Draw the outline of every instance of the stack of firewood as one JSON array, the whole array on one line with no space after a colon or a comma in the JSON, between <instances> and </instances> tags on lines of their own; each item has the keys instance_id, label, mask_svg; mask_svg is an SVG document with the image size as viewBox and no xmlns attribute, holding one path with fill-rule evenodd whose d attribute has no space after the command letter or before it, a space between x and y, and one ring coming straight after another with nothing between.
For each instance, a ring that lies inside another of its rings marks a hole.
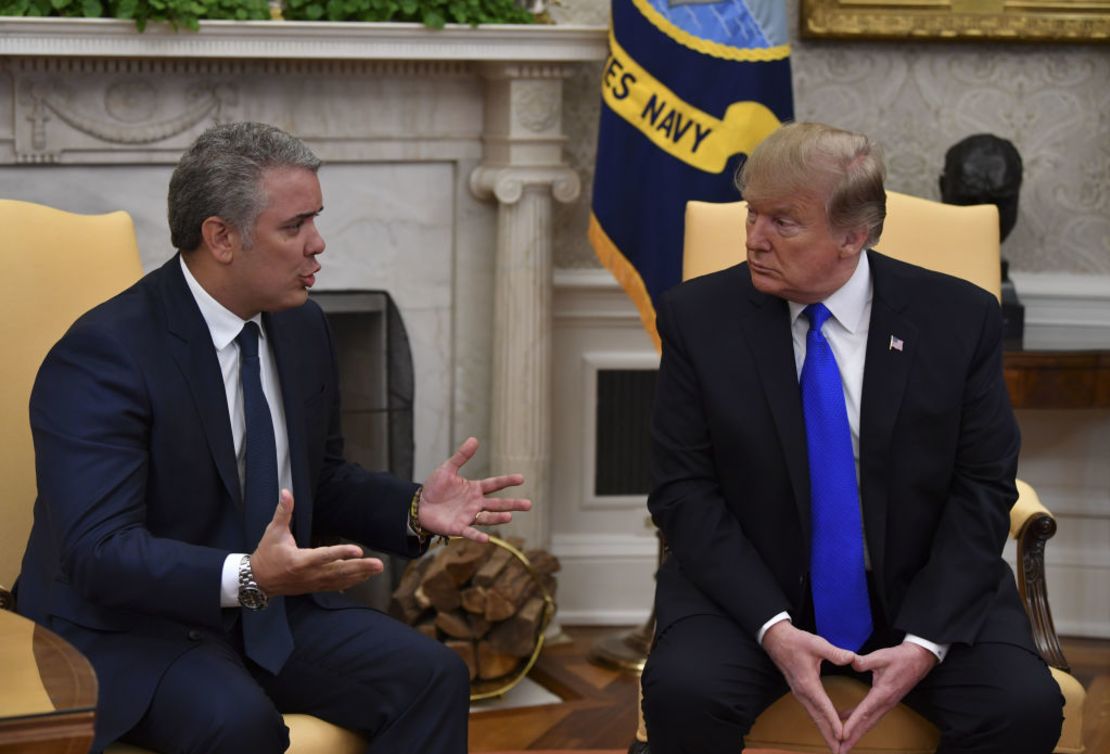
<instances>
[{"instance_id":1,"label":"stack of firewood","mask_svg":"<svg viewBox=\"0 0 1110 754\"><path fill-rule=\"evenodd\" d=\"M469 668L471 680L487 681L504 677L516 670L532 653L545 622L547 601L543 596L554 597L556 582L553 574L559 570L559 561L547 551L533 550L523 553L529 564L525 564L508 549L493 542L481 544L465 539L458 539L409 564L391 600L390 613L428 636L441 641L460 655ZM519 541L509 540L514 547L520 547Z\"/></svg>"}]
</instances>

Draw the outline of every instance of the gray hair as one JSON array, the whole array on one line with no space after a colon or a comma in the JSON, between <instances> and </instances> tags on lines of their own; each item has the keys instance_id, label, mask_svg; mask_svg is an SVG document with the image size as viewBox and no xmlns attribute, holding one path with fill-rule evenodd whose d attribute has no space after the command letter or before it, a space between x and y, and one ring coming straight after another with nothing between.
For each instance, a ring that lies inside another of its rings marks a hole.
<instances>
[{"instance_id":1,"label":"gray hair","mask_svg":"<svg viewBox=\"0 0 1110 754\"><path fill-rule=\"evenodd\" d=\"M198 137L181 158L171 177L168 196L168 217L172 243L176 249L186 252L197 249L202 243L201 227L206 218L218 216L241 234L244 246L250 248L254 224L268 201L261 184L264 171L273 168L302 168L316 172L322 162L303 142L276 127L256 122L241 122L213 126Z\"/></svg>"},{"instance_id":2,"label":"gray hair","mask_svg":"<svg viewBox=\"0 0 1110 754\"><path fill-rule=\"evenodd\" d=\"M826 216L831 227L838 230L867 229L867 246L873 246L880 238L886 213L886 197L884 187L885 170L880 149L867 136L816 123L788 123L773 132L755 149L736 174L736 184L744 199L755 200L781 198L800 193L821 196L825 202Z\"/></svg>"}]
</instances>

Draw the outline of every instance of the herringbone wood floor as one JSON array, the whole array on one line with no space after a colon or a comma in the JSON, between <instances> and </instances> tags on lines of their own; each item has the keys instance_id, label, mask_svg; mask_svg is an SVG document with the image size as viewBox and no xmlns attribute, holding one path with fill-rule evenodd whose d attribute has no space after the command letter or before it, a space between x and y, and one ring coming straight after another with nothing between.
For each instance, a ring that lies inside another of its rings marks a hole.
<instances>
[{"instance_id":1,"label":"herringbone wood floor","mask_svg":"<svg viewBox=\"0 0 1110 754\"><path fill-rule=\"evenodd\" d=\"M636 681L634 677L594 665L586 659L587 651L597 639L621 629L590 627L568 627L567 632L573 642L546 648L532 673L532 678L565 699L562 704L503 711L490 711L471 715L469 750L474 753L513 750L625 750L632 739L636 726ZM1110 640L1064 639L1064 650L1074 674L1089 692L1084 718L1084 735L1088 754L1110 754Z\"/></svg>"}]
</instances>

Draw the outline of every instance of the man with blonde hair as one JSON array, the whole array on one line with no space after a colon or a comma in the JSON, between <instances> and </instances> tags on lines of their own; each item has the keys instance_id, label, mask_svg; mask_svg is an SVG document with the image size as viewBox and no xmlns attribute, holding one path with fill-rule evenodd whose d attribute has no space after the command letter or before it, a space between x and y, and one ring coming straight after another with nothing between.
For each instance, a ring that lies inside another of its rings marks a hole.
<instances>
[{"instance_id":1,"label":"man with blonde hair","mask_svg":"<svg viewBox=\"0 0 1110 754\"><path fill-rule=\"evenodd\" d=\"M734 752L760 712L787 690L798 697L833 752L847 753L886 712L903 700L939 726L942 752L1041 754L1052 750L1060 732L1063 700L1033 642L1011 570L1001 556L1016 491L1014 483L1020 439L1002 376L1002 322L997 300L969 283L894 260L871 249L881 235L885 214L884 167L877 147L865 136L817 124L786 124L752 153L736 181L748 205L746 263L684 283L664 296L657 316L663 351L653 422L655 486L648 504L673 553L658 573L656 642L643 676L645 714L652 754ZM854 710L836 710L819 681L824 672L850 673L871 683L871 692Z\"/></svg>"}]
</instances>

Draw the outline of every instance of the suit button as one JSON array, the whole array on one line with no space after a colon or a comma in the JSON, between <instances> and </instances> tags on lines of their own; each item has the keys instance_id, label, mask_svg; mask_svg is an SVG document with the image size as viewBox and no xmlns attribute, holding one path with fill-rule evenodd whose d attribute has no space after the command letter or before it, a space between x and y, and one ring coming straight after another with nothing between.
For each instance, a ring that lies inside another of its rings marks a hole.
<instances>
[{"instance_id":1,"label":"suit button","mask_svg":"<svg viewBox=\"0 0 1110 754\"><path fill-rule=\"evenodd\" d=\"M200 630L194 629L190 629L187 634L189 640L194 641L198 641L202 639L202 634Z\"/></svg>"}]
</instances>

